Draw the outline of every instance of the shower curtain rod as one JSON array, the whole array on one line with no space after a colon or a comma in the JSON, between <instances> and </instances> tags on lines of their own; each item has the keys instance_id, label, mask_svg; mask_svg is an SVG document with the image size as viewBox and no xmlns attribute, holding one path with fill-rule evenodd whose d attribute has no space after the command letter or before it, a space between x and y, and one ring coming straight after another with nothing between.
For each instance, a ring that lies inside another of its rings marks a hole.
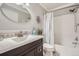
<instances>
[{"instance_id":1,"label":"shower curtain rod","mask_svg":"<svg viewBox=\"0 0 79 59\"><path fill-rule=\"evenodd\" d=\"M79 5L78 3L73 3L75 4L68 4L57 8L49 10L48 12L51 12L59 10L70 7Z\"/></svg>"}]
</instances>

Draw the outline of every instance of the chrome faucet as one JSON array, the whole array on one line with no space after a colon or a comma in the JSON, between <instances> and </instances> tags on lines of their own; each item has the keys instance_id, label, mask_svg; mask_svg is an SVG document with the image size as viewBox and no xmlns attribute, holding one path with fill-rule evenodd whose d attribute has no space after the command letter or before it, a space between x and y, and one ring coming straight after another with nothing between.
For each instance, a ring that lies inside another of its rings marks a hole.
<instances>
[{"instance_id":1,"label":"chrome faucet","mask_svg":"<svg viewBox=\"0 0 79 59\"><path fill-rule=\"evenodd\" d=\"M71 43L74 44L74 48L76 48L78 43L78 37L76 37L74 42Z\"/></svg>"}]
</instances>

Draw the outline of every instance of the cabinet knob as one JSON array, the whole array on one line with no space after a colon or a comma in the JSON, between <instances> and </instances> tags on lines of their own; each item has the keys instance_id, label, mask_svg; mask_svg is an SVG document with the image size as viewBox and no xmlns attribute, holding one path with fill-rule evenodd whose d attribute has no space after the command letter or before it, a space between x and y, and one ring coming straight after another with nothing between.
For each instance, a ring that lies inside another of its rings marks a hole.
<instances>
[{"instance_id":1,"label":"cabinet knob","mask_svg":"<svg viewBox=\"0 0 79 59\"><path fill-rule=\"evenodd\" d=\"M42 51L41 47L39 50L40 51Z\"/></svg>"},{"instance_id":2,"label":"cabinet knob","mask_svg":"<svg viewBox=\"0 0 79 59\"><path fill-rule=\"evenodd\" d=\"M37 48L37 51L40 52L42 51L41 46Z\"/></svg>"}]
</instances>

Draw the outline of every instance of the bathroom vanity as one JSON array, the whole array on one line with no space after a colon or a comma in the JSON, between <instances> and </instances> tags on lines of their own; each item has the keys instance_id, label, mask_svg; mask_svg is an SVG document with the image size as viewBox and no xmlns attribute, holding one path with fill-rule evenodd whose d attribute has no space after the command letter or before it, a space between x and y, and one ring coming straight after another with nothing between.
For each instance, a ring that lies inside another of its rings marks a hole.
<instances>
[{"instance_id":1,"label":"bathroom vanity","mask_svg":"<svg viewBox=\"0 0 79 59\"><path fill-rule=\"evenodd\" d=\"M1 47L0 48L2 48L2 49L0 49L0 56L43 56L43 36L33 36L31 35L28 38L21 42L16 42L10 39L8 39L9 41L6 40L6 41L4 40L5 42L7 41L7 43L4 43L3 48ZM12 45L8 43L13 42ZM0 45L3 43L0 43ZM4 45L6 45L5 47Z\"/></svg>"}]
</instances>

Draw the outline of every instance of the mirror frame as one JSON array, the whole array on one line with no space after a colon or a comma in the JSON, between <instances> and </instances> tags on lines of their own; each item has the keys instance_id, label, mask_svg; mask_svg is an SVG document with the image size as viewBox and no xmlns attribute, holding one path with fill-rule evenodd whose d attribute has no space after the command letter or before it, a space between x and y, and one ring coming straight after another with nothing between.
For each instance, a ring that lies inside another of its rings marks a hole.
<instances>
[{"instance_id":1,"label":"mirror frame","mask_svg":"<svg viewBox=\"0 0 79 59\"><path fill-rule=\"evenodd\" d=\"M25 23L29 22L31 20L32 20L33 16L32 18L32 12L31 12L29 7L23 3L21 4L23 4L22 7L26 9L30 15L31 19L28 21L27 22L23 22L19 23L21 22L16 22L14 23L22 24L20 23ZM3 15L10 21L14 22L14 21L12 21L9 17L4 14ZM1 8L3 4L8 4L6 3L1 3L0 6L0 8L2 12L3 13L2 8ZM18 3L14 3L18 6L20 6L16 4ZM11 4L11 3L10 2L10 4Z\"/></svg>"}]
</instances>

